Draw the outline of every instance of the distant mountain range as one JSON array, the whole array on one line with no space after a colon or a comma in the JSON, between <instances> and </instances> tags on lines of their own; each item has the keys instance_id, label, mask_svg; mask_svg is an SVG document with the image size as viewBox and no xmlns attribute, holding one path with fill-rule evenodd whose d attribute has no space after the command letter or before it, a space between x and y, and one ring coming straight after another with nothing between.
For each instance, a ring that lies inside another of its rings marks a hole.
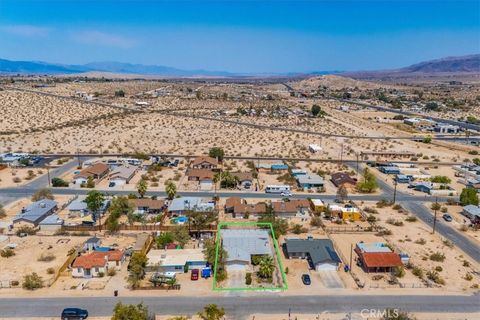
<instances>
[{"instance_id":1,"label":"distant mountain range","mask_svg":"<svg viewBox=\"0 0 480 320\"><path fill-rule=\"evenodd\" d=\"M97 72L121 74L174 77L238 77L273 76L293 76L306 75L299 73L275 74L245 74L220 71L196 70L185 70L164 66L135 64L116 62L94 62L82 65L75 65L57 64L33 61L15 61L0 59L0 74L50 75L66 75ZM363 71L342 73L341 71L324 71L312 72L307 75L338 74L360 78L365 77L372 77L396 74L401 75L413 73L432 73L447 72L451 73L462 72L475 72L480 73L480 54L457 57L451 57L423 62L399 69L379 71Z\"/></svg>"},{"instance_id":2,"label":"distant mountain range","mask_svg":"<svg viewBox=\"0 0 480 320\"><path fill-rule=\"evenodd\" d=\"M480 54L454 57L449 57L422 62L398 69L373 71L359 71L342 73L341 75L358 79L370 79L393 78L398 78L429 75L433 76L441 74L480 74Z\"/></svg>"}]
</instances>

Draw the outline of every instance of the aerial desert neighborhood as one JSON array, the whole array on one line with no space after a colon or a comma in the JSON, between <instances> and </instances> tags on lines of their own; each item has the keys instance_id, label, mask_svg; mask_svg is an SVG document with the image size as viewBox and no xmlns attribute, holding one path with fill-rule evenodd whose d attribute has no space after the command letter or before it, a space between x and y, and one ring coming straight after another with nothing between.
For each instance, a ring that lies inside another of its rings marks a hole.
<instances>
[{"instance_id":1,"label":"aerial desert neighborhood","mask_svg":"<svg viewBox=\"0 0 480 320\"><path fill-rule=\"evenodd\" d=\"M0 320L90 319L95 320L338 320L342 319L425 320L480 320L480 1L190 1L0 1Z\"/></svg>"}]
</instances>

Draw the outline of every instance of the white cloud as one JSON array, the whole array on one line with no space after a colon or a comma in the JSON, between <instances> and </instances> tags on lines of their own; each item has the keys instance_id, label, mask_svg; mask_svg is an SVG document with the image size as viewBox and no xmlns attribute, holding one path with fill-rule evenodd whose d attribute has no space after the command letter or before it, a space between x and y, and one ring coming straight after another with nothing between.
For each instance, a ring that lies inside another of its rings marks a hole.
<instances>
[{"instance_id":1,"label":"white cloud","mask_svg":"<svg viewBox=\"0 0 480 320\"><path fill-rule=\"evenodd\" d=\"M78 32L73 35L73 39L76 41L84 44L105 46L114 47L125 49L132 48L135 44L135 40L122 36L104 32L96 31L81 31L83 32Z\"/></svg>"},{"instance_id":2,"label":"white cloud","mask_svg":"<svg viewBox=\"0 0 480 320\"><path fill-rule=\"evenodd\" d=\"M31 37L38 36L47 36L51 30L50 28L31 25L6 25L4 26L0 26L0 31L16 35L23 36Z\"/></svg>"}]
</instances>

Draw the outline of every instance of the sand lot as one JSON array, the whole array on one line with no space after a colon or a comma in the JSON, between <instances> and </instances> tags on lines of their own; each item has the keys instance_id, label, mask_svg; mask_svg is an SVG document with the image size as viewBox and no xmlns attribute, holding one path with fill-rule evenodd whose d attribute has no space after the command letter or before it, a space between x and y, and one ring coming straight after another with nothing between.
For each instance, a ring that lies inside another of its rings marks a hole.
<instances>
[{"instance_id":1,"label":"sand lot","mask_svg":"<svg viewBox=\"0 0 480 320\"><path fill-rule=\"evenodd\" d=\"M7 168L0 170L0 188L5 187L5 188L15 186L20 186L25 184L45 174L46 174L46 170L42 169L30 168L15 168L7 167Z\"/></svg>"}]
</instances>

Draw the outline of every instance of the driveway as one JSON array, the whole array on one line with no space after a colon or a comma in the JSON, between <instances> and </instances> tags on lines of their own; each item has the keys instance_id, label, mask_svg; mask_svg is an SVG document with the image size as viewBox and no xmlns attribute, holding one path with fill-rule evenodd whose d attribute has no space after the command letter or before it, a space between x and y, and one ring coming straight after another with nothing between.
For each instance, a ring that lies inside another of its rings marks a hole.
<instances>
[{"instance_id":1,"label":"driveway","mask_svg":"<svg viewBox=\"0 0 480 320\"><path fill-rule=\"evenodd\" d=\"M242 288L246 287L245 282L246 271L236 270L230 270L232 271L228 271L228 276L226 288Z\"/></svg>"},{"instance_id":2,"label":"driveway","mask_svg":"<svg viewBox=\"0 0 480 320\"><path fill-rule=\"evenodd\" d=\"M318 273L322 282L326 288L344 288L343 282L342 281L339 276L337 271L318 271Z\"/></svg>"}]
</instances>

